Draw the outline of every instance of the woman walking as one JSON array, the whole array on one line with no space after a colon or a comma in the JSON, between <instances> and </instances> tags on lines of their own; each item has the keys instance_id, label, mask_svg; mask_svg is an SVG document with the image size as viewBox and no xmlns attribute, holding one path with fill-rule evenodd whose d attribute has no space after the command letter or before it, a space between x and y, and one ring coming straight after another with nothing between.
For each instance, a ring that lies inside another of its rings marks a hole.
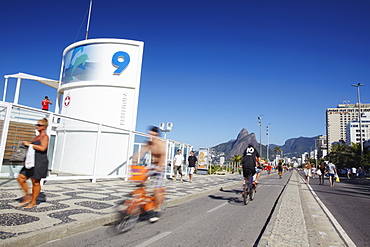
<instances>
[{"instance_id":1,"label":"woman walking","mask_svg":"<svg viewBox=\"0 0 370 247\"><path fill-rule=\"evenodd\" d=\"M325 172L326 170L325 164L323 161L317 169L317 173L319 176L319 185L324 185Z\"/></svg>"},{"instance_id":2,"label":"woman walking","mask_svg":"<svg viewBox=\"0 0 370 247\"><path fill-rule=\"evenodd\" d=\"M312 167L309 161L306 162L308 163L306 163L304 171L306 179L306 184L309 184L309 180L312 175Z\"/></svg>"},{"instance_id":3,"label":"woman walking","mask_svg":"<svg viewBox=\"0 0 370 247\"><path fill-rule=\"evenodd\" d=\"M36 202L41 190L41 186L40 184L41 178L46 178L48 169L48 165L47 150L49 141L49 137L46 133L46 129L48 126L48 122L46 118L39 120L35 127L40 134L34 138L32 142L23 141L22 144L29 147L31 143L35 151L35 155L34 159L35 163L34 167L28 169L24 166L21 170L17 179L21 187L25 194L20 204L15 207L20 207L25 206L24 209L30 209L36 206ZM32 194L29 193L27 182L25 181L31 177L32 185Z\"/></svg>"}]
</instances>

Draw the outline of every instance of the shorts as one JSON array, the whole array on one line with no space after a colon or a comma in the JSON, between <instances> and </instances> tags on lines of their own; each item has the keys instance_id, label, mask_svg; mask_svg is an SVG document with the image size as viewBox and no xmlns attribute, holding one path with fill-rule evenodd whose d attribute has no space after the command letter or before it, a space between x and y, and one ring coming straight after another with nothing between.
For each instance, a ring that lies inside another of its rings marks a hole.
<instances>
[{"instance_id":1,"label":"shorts","mask_svg":"<svg viewBox=\"0 0 370 247\"><path fill-rule=\"evenodd\" d=\"M188 175L190 175L194 174L195 168L196 167L188 167Z\"/></svg>"},{"instance_id":2,"label":"shorts","mask_svg":"<svg viewBox=\"0 0 370 247\"><path fill-rule=\"evenodd\" d=\"M256 173L255 169L252 170L248 168L242 168L243 170L243 177L248 179L255 174L256 174Z\"/></svg>"},{"instance_id":3,"label":"shorts","mask_svg":"<svg viewBox=\"0 0 370 247\"><path fill-rule=\"evenodd\" d=\"M334 177L336 175L334 174L330 174L329 172L328 176Z\"/></svg>"},{"instance_id":4,"label":"shorts","mask_svg":"<svg viewBox=\"0 0 370 247\"><path fill-rule=\"evenodd\" d=\"M182 167L181 166L177 166L175 165L173 169L174 173L174 175L177 175L177 171L181 176L183 175L182 172Z\"/></svg>"},{"instance_id":5,"label":"shorts","mask_svg":"<svg viewBox=\"0 0 370 247\"><path fill-rule=\"evenodd\" d=\"M160 188L164 187L164 173L163 171L161 172L156 172L153 177L154 178L153 185L154 188Z\"/></svg>"},{"instance_id":6,"label":"shorts","mask_svg":"<svg viewBox=\"0 0 370 247\"><path fill-rule=\"evenodd\" d=\"M312 177L312 175L311 170L306 169L304 170L305 176Z\"/></svg>"},{"instance_id":7,"label":"shorts","mask_svg":"<svg viewBox=\"0 0 370 247\"><path fill-rule=\"evenodd\" d=\"M255 168L256 172L256 173L260 173L262 169L261 169L257 167Z\"/></svg>"}]
</instances>

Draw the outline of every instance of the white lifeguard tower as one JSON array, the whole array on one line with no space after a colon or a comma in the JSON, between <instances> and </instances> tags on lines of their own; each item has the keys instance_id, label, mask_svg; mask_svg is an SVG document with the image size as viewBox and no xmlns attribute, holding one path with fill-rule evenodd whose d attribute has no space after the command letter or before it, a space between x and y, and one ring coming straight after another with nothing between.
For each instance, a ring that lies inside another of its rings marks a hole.
<instances>
[{"instance_id":1,"label":"white lifeguard tower","mask_svg":"<svg viewBox=\"0 0 370 247\"><path fill-rule=\"evenodd\" d=\"M53 170L76 174L87 175L93 172L93 162L104 163L95 171L96 175L104 176L113 172L117 175L124 173L117 167L122 167L122 161L128 159L128 153L122 151L127 149L133 141L130 137L130 131L135 131L142 62L143 48L144 42L120 39L89 39L72 44L64 50L58 92L56 112L60 111L62 115L103 124L99 126L69 119L61 119L56 131L58 138L55 148L54 163ZM98 153L93 153L97 140L97 132L99 132L99 143L104 143L99 146Z\"/></svg>"}]
</instances>

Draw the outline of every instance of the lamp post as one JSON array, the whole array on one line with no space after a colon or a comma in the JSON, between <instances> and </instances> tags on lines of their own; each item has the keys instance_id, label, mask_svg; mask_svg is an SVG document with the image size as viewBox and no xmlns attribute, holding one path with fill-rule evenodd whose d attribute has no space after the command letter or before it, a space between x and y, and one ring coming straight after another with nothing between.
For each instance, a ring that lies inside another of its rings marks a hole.
<instances>
[{"instance_id":1,"label":"lamp post","mask_svg":"<svg viewBox=\"0 0 370 247\"><path fill-rule=\"evenodd\" d=\"M161 122L163 123L160 123L159 127L162 133L163 131L164 133L164 139L166 139L166 133L171 131L173 126L174 125L170 122L168 122L165 126L165 123Z\"/></svg>"},{"instance_id":2,"label":"lamp post","mask_svg":"<svg viewBox=\"0 0 370 247\"><path fill-rule=\"evenodd\" d=\"M317 142L318 140L316 138L314 139L315 143L314 158L315 158L316 168L318 167L318 151Z\"/></svg>"},{"instance_id":3,"label":"lamp post","mask_svg":"<svg viewBox=\"0 0 370 247\"><path fill-rule=\"evenodd\" d=\"M264 115L260 115L258 118L258 124L260 127L260 136L259 151L261 158L262 156L262 116Z\"/></svg>"},{"instance_id":4,"label":"lamp post","mask_svg":"<svg viewBox=\"0 0 370 247\"><path fill-rule=\"evenodd\" d=\"M360 139L360 145L361 157L363 154L363 149L362 132L362 125L361 116L360 99L360 86L364 86L364 84L358 83L356 84L352 84L351 86L357 87L358 104L359 119L359 123Z\"/></svg>"},{"instance_id":5,"label":"lamp post","mask_svg":"<svg viewBox=\"0 0 370 247\"><path fill-rule=\"evenodd\" d=\"M269 130L270 122L266 127L267 142L267 160L269 164Z\"/></svg>"}]
</instances>

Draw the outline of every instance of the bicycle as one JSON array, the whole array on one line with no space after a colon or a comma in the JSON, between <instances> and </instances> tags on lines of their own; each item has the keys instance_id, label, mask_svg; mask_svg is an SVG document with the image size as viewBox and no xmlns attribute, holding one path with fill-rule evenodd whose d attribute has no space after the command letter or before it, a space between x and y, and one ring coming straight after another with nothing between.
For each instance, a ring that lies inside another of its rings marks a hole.
<instances>
[{"instance_id":1,"label":"bicycle","mask_svg":"<svg viewBox=\"0 0 370 247\"><path fill-rule=\"evenodd\" d=\"M254 181L253 179L253 175L251 176L248 177L250 178L244 178L243 188L243 192L242 193L244 205L247 205L249 202L250 201L254 200L255 195L256 191L257 185Z\"/></svg>"},{"instance_id":2,"label":"bicycle","mask_svg":"<svg viewBox=\"0 0 370 247\"><path fill-rule=\"evenodd\" d=\"M119 233L123 233L128 231L132 229L136 224L141 214L154 210L156 205L155 204L154 197L153 193L149 193L146 189L145 181L147 180L148 176L148 171L151 170L144 166L131 166L132 172L132 176L128 179L134 181L139 182L136 189L130 193L130 198L126 199L119 207L120 218L114 225L115 230ZM162 213L165 207L164 204L165 188L161 188L159 193L161 200L160 209Z\"/></svg>"}]
</instances>

